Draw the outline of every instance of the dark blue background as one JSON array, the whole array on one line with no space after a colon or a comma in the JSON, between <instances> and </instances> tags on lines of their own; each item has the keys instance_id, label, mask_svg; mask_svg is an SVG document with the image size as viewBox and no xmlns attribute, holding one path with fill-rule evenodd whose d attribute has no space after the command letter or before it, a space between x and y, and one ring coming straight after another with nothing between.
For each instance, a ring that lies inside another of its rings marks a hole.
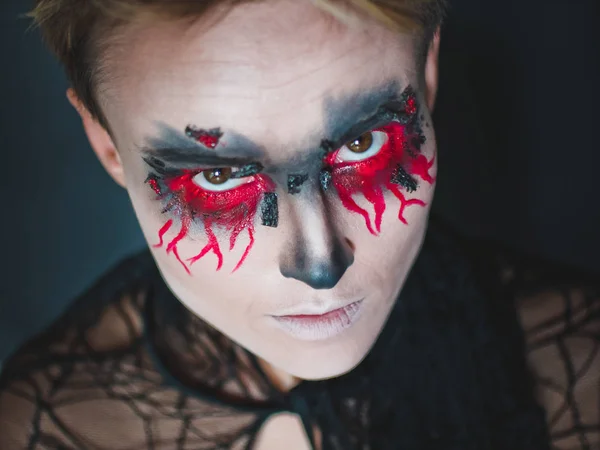
<instances>
[{"instance_id":1,"label":"dark blue background","mask_svg":"<svg viewBox=\"0 0 600 450\"><path fill-rule=\"evenodd\" d=\"M29 21L18 16L28 10L23 0L4 0L0 7L0 40L2 47L0 122L0 144L3 157L1 182L3 203L0 238L2 249L2 290L0 294L0 360L22 339L46 324L64 309L67 303L112 263L143 245L143 239L125 191L117 186L106 174L88 145L77 115L65 97L66 83L61 70L42 45L36 32L26 32Z\"/></svg>"},{"instance_id":2,"label":"dark blue background","mask_svg":"<svg viewBox=\"0 0 600 450\"><path fill-rule=\"evenodd\" d=\"M436 116L441 165L435 210L468 234L491 237L526 251L600 271L600 208L598 178L600 163L598 139L599 63L598 0L495 1L483 0L455 0L442 40L440 96ZM77 116L65 99L66 82L59 67L42 46L37 32L26 32L29 22L18 17L28 9L23 0L2 0L0 15L1 70L0 141L3 156L1 182L3 202L0 239L3 251L0 302L0 360L24 338L44 326L63 310L68 302L111 264L144 244L125 192L110 180L89 148Z\"/></svg>"}]
</instances>

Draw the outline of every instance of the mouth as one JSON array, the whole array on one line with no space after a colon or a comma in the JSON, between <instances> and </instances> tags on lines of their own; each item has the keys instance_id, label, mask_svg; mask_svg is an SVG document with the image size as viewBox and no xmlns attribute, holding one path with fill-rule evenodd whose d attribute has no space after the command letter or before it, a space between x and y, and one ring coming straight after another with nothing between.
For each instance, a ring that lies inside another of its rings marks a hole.
<instances>
[{"instance_id":1,"label":"mouth","mask_svg":"<svg viewBox=\"0 0 600 450\"><path fill-rule=\"evenodd\" d=\"M353 325L359 319L362 308L363 299L344 306L319 314L301 313L288 315L272 316L278 326L292 336L301 340L312 341L322 340L331 338L341 333Z\"/></svg>"}]
</instances>

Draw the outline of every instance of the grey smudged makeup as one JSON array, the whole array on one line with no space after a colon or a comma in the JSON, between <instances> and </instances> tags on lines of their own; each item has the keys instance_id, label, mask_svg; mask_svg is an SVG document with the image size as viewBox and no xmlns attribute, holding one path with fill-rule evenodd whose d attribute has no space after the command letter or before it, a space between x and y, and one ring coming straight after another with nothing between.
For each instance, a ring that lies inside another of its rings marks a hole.
<instances>
[{"instance_id":1,"label":"grey smudged makeup","mask_svg":"<svg viewBox=\"0 0 600 450\"><path fill-rule=\"evenodd\" d=\"M434 178L428 173L434 162L420 153L424 140L416 94L410 86L398 95L398 83L390 83L381 88L325 102L326 118L325 133L328 137L320 140L318 146L300 151L286 162L271 164L264 148L241 135L218 128L203 129L190 125L182 133L163 125L159 126L159 136L147 139L149 145L142 148L143 157L150 169L147 182L163 205L161 212L170 216L159 231L160 246L165 246L167 253L172 253L188 271L192 264L209 253L217 256L217 271L222 267L223 254L212 228L219 227L229 232L230 250L234 247L240 232L247 231L250 241L234 272L242 265L254 243L254 220L259 211L262 225L273 228L279 226L279 209L276 185L281 184L281 175L286 173L285 186L289 195L299 194L308 183L320 189L309 189L309 195L320 192L331 196L334 192L347 210L362 216L369 232L375 235L380 231L382 216L386 208L385 189L400 200L399 220L405 223L404 210L411 205L426 206L420 199L407 199L404 194L417 191L419 180L433 184ZM195 256L184 261L179 255L178 244L188 235L192 222L203 222L208 244ZM358 205L353 198L360 194L374 206L374 217ZM165 245L164 238L177 221L179 230Z\"/></svg>"}]
</instances>

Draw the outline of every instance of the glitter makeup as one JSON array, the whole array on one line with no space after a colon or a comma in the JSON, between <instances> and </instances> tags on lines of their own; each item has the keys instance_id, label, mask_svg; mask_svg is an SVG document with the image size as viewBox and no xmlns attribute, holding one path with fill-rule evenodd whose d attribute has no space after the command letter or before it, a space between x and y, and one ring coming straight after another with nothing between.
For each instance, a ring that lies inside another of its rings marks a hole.
<instances>
[{"instance_id":1,"label":"glitter makeup","mask_svg":"<svg viewBox=\"0 0 600 450\"><path fill-rule=\"evenodd\" d=\"M320 174L319 175L319 180L321 187L323 191L327 191L331 185L332 179L332 175L330 170L326 168L326 169L321 170Z\"/></svg>"},{"instance_id":2,"label":"glitter makeup","mask_svg":"<svg viewBox=\"0 0 600 450\"><path fill-rule=\"evenodd\" d=\"M288 193L293 195L300 193L301 187L308 179L308 174L289 174L287 181Z\"/></svg>"},{"instance_id":3,"label":"glitter makeup","mask_svg":"<svg viewBox=\"0 0 600 450\"><path fill-rule=\"evenodd\" d=\"M276 193L272 192L268 192L264 194L261 206L261 217L263 226L272 227L277 227L279 218L278 205L278 198Z\"/></svg>"},{"instance_id":4,"label":"glitter makeup","mask_svg":"<svg viewBox=\"0 0 600 450\"><path fill-rule=\"evenodd\" d=\"M241 167L232 173L231 178L244 178L256 175L263 170L263 166L259 163L251 163Z\"/></svg>"},{"instance_id":5,"label":"glitter makeup","mask_svg":"<svg viewBox=\"0 0 600 450\"><path fill-rule=\"evenodd\" d=\"M211 252L217 257L217 271L223 266L223 253L214 231L215 226L229 234L229 251L233 250L240 234L247 229L249 242L242 256L233 271L238 270L245 260L254 244L254 220L262 199L274 190L274 184L269 178L256 172L261 165L256 164L249 173L254 173L253 178L230 190L212 191L200 187L194 180L197 175L203 176L204 169L192 170L169 171L164 174L154 173L147 178L146 182L164 204L163 213L175 216L179 223L179 229L174 237L166 243L165 236L175 226L175 221L172 217L162 226L158 233L159 241L155 248L166 247L167 254L173 254L189 274L191 265ZM208 242L196 256L183 260L179 253L178 244L189 235L192 227L196 223L202 224ZM271 207L270 223L277 223L276 207ZM147 158L147 163L157 169Z\"/></svg>"},{"instance_id":6,"label":"glitter makeup","mask_svg":"<svg viewBox=\"0 0 600 450\"><path fill-rule=\"evenodd\" d=\"M393 114L393 119L389 124L372 130L370 140L375 132L385 133L385 141L377 153L364 159L350 160L340 159L340 148L324 156L324 171L331 173L331 180L321 178L321 185L325 191L330 183L334 186L343 205L350 211L362 215L368 230L376 236L381 230L382 217L386 207L383 187L387 189L400 200L399 220L407 224L404 214L406 207L413 205L426 206L424 201L417 199L407 199L400 187L410 194L418 188L416 177L430 184L435 181L429 172L434 163L434 157L430 160L420 153L422 145L425 141L418 115L418 107L414 91L409 85L398 100L387 106ZM369 212L358 205L352 197L360 193L373 205L375 214L373 225Z\"/></svg>"},{"instance_id":7,"label":"glitter makeup","mask_svg":"<svg viewBox=\"0 0 600 450\"><path fill-rule=\"evenodd\" d=\"M399 185L403 187L410 193L415 192L418 186L417 182L400 164L392 173L390 181L391 183Z\"/></svg>"},{"instance_id":8,"label":"glitter makeup","mask_svg":"<svg viewBox=\"0 0 600 450\"><path fill-rule=\"evenodd\" d=\"M188 125L185 130L185 135L208 148L213 149L217 146L223 134L219 128L215 128L207 130L197 128L191 125Z\"/></svg>"}]
</instances>

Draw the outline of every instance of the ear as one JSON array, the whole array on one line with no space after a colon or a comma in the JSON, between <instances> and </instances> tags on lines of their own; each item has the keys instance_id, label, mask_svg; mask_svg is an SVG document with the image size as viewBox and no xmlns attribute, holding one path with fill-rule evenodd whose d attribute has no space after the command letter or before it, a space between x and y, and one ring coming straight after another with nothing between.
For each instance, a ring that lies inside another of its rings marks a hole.
<instances>
[{"instance_id":1,"label":"ear","mask_svg":"<svg viewBox=\"0 0 600 450\"><path fill-rule=\"evenodd\" d=\"M115 181L122 187L126 186L122 162L120 156L114 144L113 140L105 128L95 119L92 116L88 110L81 102L72 88L67 90L67 97L69 101L81 117L84 129L90 144L104 168Z\"/></svg>"},{"instance_id":2,"label":"ear","mask_svg":"<svg viewBox=\"0 0 600 450\"><path fill-rule=\"evenodd\" d=\"M425 76L425 96L427 105L430 111L434 111L438 87L439 69L439 66L440 28L438 27L430 43L426 59L424 74Z\"/></svg>"}]
</instances>

